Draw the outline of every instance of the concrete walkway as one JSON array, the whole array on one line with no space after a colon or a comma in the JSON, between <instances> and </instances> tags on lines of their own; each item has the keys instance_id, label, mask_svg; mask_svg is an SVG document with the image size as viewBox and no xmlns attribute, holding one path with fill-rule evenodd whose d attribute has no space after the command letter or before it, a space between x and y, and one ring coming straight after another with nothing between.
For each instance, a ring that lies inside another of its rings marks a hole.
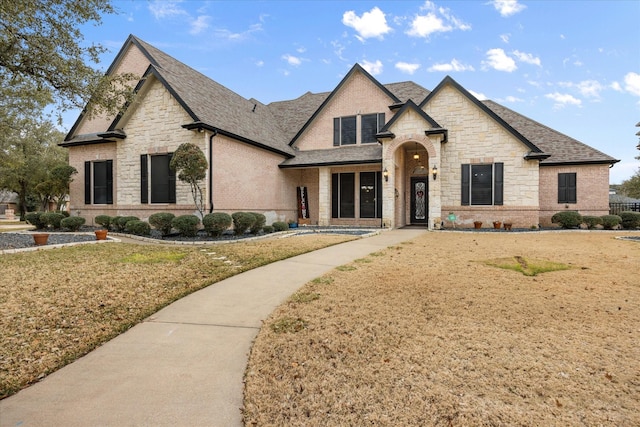
<instances>
[{"instance_id":1,"label":"concrete walkway","mask_svg":"<svg viewBox=\"0 0 640 427\"><path fill-rule=\"evenodd\" d=\"M425 233L425 229L386 230L374 236L356 240L295 257L242 273L201 290L174 303L82 358L13 396L0 401L0 426L84 426L242 426L243 378L251 346L265 318L290 295L307 282L341 265Z\"/></svg>"}]
</instances>

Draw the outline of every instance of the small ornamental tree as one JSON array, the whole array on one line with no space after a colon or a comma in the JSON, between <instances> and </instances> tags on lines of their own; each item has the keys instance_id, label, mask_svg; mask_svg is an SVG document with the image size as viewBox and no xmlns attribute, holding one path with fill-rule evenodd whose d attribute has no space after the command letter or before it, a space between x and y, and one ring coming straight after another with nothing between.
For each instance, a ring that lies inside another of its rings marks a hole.
<instances>
[{"instance_id":1,"label":"small ornamental tree","mask_svg":"<svg viewBox=\"0 0 640 427\"><path fill-rule=\"evenodd\" d=\"M178 179L189 184L196 209L199 213L202 219L204 215L204 199L203 190L200 183L206 176L208 165L207 159L201 149L196 145L192 143L182 143L173 154L170 164L170 168L176 172Z\"/></svg>"}]
</instances>

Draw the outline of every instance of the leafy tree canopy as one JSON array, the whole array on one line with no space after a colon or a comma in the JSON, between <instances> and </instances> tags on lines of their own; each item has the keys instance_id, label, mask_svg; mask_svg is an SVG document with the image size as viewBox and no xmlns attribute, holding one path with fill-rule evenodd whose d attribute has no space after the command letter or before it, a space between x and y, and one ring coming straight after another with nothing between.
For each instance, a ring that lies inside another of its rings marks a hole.
<instances>
[{"instance_id":1,"label":"leafy tree canopy","mask_svg":"<svg viewBox=\"0 0 640 427\"><path fill-rule=\"evenodd\" d=\"M206 157L202 151L197 145L190 143L182 143L173 154L170 164L170 168L176 172L178 179L189 184L196 208L200 214L201 219L204 214L204 199L203 190L200 183L206 176L208 165Z\"/></svg>"}]
</instances>

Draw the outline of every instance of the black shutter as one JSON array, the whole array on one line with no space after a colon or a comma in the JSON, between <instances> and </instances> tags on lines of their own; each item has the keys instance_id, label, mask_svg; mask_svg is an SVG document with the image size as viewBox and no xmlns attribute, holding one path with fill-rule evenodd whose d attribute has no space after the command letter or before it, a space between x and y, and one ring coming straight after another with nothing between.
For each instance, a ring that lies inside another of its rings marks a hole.
<instances>
[{"instance_id":1,"label":"black shutter","mask_svg":"<svg viewBox=\"0 0 640 427\"><path fill-rule=\"evenodd\" d=\"M148 157L146 154L140 156L140 168L141 196L141 200L140 198L142 204L148 204Z\"/></svg>"},{"instance_id":2,"label":"black shutter","mask_svg":"<svg viewBox=\"0 0 640 427\"><path fill-rule=\"evenodd\" d=\"M84 203L87 205L91 204L91 162L87 160L84 164L84 193L85 191L84 199Z\"/></svg>"},{"instance_id":3,"label":"black shutter","mask_svg":"<svg viewBox=\"0 0 640 427\"><path fill-rule=\"evenodd\" d=\"M567 203L577 203L577 177L576 173L567 173Z\"/></svg>"},{"instance_id":4,"label":"black shutter","mask_svg":"<svg viewBox=\"0 0 640 427\"><path fill-rule=\"evenodd\" d=\"M333 137L333 145L335 146L339 146L340 144L340 118L334 118L333 121L334 128Z\"/></svg>"},{"instance_id":5,"label":"black shutter","mask_svg":"<svg viewBox=\"0 0 640 427\"><path fill-rule=\"evenodd\" d=\"M494 163L494 205L503 205L503 175L504 163Z\"/></svg>"},{"instance_id":6,"label":"black shutter","mask_svg":"<svg viewBox=\"0 0 640 427\"><path fill-rule=\"evenodd\" d=\"M168 203L176 203L176 175L175 170L171 169L170 165L172 158L173 154L169 154L168 157L167 168L168 166Z\"/></svg>"},{"instance_id":7,"label":"black shutter","mask_svg":"<svg viewBox=\"0 0 640 427\"><path fill-rule=\"evenodd\" d=\"M339 212L339 175L335 173L332 176L332 218L338 218Z\"/></svg>"},{"instance_id":8,"label":"black shutter","mask_svg":"<svg viewBox=\"0 0 640 427\"><path fill-rule=\"evenodd\" d=\"M466 206L470 204L470 164L461 164L461 205Z\"/></svg>"},{"instance_id":9,"label":"black shutter","mask_svg":"<svg viewBox=\"0 0 640 427\"><path fill-rule=\"evenodd\" d=\"M108 159L106 162L106 204L113 204L113 161Z\"/></svg>"}]
</instances>

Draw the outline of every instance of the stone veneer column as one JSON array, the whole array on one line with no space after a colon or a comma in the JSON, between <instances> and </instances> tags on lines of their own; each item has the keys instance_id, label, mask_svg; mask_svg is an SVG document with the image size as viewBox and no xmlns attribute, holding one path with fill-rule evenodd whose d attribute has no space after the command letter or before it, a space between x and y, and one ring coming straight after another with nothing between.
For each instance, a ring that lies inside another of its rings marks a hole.
<instances>
[{"instance_id":1,"label":"stone veneer column","mask_svg":"<svg viewBox=\"0 0 640 427\"><path fill-rule=\"evenodd\" d=\"M320 167L318 176L319 184L318 194L319 200L319 209L318 226L329 226L331 219L331 171L329 167Z\"/></svg>"},{"instance_id":2,"label":"stone veneer column","mask_svg":"<svg viewBox=\"0 0 640 427\"><path fill-rule=\"evenodd\" d=\"M383 158L382 170L387 170L388 174L388 181L383 176L382 183L383 187L382 196L382 212L383 228L395 228L395 205L396 201L395 196L395 188L394 184L395 176L395 168L393 159L389 159ZM383 147L383 153L387 152ZM387 144L386 140L384 144Z\"/></svg>"}]
</instances>

